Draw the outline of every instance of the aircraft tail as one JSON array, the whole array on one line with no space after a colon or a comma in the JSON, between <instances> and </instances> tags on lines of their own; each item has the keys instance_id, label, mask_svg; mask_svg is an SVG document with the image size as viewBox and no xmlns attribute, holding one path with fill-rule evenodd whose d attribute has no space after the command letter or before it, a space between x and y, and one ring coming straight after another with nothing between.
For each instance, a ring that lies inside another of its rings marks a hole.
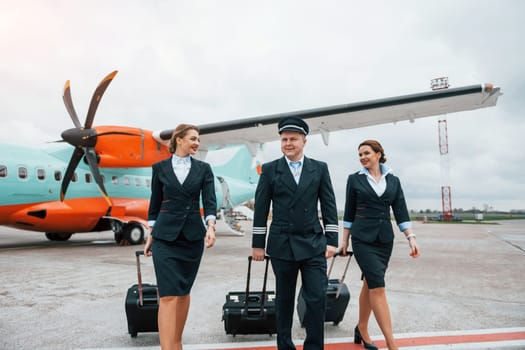
<instances>
[{"instance_id":1,"label":"aircraft tail","mask_svg":"<svg viewBox=\"0 0 525 350\"><path fill-rule=\"evenodd\" d=\"M217 163L214 167L215 171L225 177L249 182L251 184L256 184L258 180L259 175L257 170L260 166L251 154L248 148L244 145L230 147L213 152L214 163Z\"/></svg>"}]
</instances>

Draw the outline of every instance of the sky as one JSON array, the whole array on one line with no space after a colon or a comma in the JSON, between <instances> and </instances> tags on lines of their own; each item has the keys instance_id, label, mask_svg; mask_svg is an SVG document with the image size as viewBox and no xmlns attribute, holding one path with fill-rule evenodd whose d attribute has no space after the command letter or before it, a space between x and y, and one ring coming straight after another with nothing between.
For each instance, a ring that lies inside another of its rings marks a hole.
<instances>
[{"instance_id":1,"label":"sky","mask_svg":"<svg viewBox=\"0 0 525 350\"><path fill-rule=\"evenodd\" d=\"M357 153L357 144L366 139L378 139L384 147L388 165L401 180L409 210L441 209L441 186L447 175L451 188L453 208L472 209L514 210L525 209L525 118L525 48L523 44L525 3L519 0L483 1L373 1L297 0L149 1L128 0L56 1L0 0L0 113L1 119L0 142L42 147L49 141L58 140L63 130L74 127L61 100L65 80L70 80L74 104L80 119L84 119L93 90L104 76L114 70L120 71L102 98L94 125L123 125L155 130L174 128L179 122L203 124L430 91L430 79L447 76L452 88L489 82L500 87L503 93L495 107L398 123L331 133L329 146L324 146L320 135L309 135L305 155L328 163L339 209L343 208L347 175L360 169ZM443 175L438 145L438 120L447 117L450 173ZM278 141L265 144L262 160L269 161L281 155Z\"/></svg>"}]
</instances>

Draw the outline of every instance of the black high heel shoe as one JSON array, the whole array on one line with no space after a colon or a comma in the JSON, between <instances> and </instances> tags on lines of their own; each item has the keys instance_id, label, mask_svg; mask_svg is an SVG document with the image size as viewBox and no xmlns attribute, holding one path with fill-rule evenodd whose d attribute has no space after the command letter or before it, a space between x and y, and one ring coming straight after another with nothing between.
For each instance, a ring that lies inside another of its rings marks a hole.
<instances>
[{"instance_id":1,"label":"black high heel shoe","mask_svg":"<svg viewBox=\"0 0 525 350\"><path fill-rule=\"evenodd\" d=\"M354 332L354 343L356 344L360 344L362 343L365 349L376 350L378 350L378 348L375 344L371 343L367 343L362 337L360 332L358 326L356 326Z\"/></svg>"}]
</instances>

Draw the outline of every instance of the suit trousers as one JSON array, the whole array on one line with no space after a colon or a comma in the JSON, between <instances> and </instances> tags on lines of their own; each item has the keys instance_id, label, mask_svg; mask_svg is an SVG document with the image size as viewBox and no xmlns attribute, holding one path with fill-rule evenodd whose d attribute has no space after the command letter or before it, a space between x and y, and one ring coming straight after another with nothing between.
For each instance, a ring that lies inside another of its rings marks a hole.
<instances>
[{"instance_id":1,"label":"suit trousers","mask_svg":"<svg viewBox=\"0 0 525 350\"><path fill-rule=\"evenodd\" d=\"M292 329L297 277L300 270L301 276L304 297L306 308L304 319L304 324L306 332L303 350L323 350L324 340L325 298L327 287L327 264L324 253L301 261L293 261L280 259L272 257L271 261L276 281L276 297L275 301L276 309L277 335L277 346L279 350L296 350L292 340Z\"/></svg>"}]
</instances>

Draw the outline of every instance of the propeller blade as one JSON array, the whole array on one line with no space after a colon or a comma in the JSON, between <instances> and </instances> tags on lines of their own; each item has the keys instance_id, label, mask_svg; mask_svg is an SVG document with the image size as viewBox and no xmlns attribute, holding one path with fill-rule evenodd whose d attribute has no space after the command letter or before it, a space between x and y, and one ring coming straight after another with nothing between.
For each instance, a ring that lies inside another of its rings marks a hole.
<instances>
[{"instance_id":1,"label":"propeller blade","mask_svg":"<svg viewBox=\"0 0 525 350\"><path fill-rule=\"evenodd\" d=\"M71 81L67 80L64 87L63 100L65 104L67 110L74 124L77 128L81 128L81 124L79 120L73 105L70 88L70 82Z\"/></svg>"},{"instance_id":2,"label":"propeller blade","mask_svg":"<svg viewBox=\"0 0 525 350\"><path fill-rule=\"evenodd\" d=\"M92 97L89 108L86 118L84 126L85 130L91 128L94 118L97 109L103 94L111 82L118 72L119 71L115 70L104 78L97 87Z\"/></svg>"},{"instance_id":3,"label":"propeller blade","mask_svg":"<svg viewBox=\"0 0 525 350\"><path fill-rule=\"evenodd\" d=\"M108 194L105 188L102 177L100 173L97 160L96 153L93 147L86 147L84 150L87 162L92 173L96 183L100 191L111 208L112 203Z\"/></svg>"},{"instance_id":4,"label":"propeller blade","mask_svg":"<svg viewBox=\"0 0 525 350\"><path fill-rule=\"evenodd\" d=\"M75 148L72 155L70 160L61 185L60 198L61 202L64 200L67 189L76 169L77 166L82 158L84 154L83 150L80 148Z\"/></svg>"}]
</instances>

